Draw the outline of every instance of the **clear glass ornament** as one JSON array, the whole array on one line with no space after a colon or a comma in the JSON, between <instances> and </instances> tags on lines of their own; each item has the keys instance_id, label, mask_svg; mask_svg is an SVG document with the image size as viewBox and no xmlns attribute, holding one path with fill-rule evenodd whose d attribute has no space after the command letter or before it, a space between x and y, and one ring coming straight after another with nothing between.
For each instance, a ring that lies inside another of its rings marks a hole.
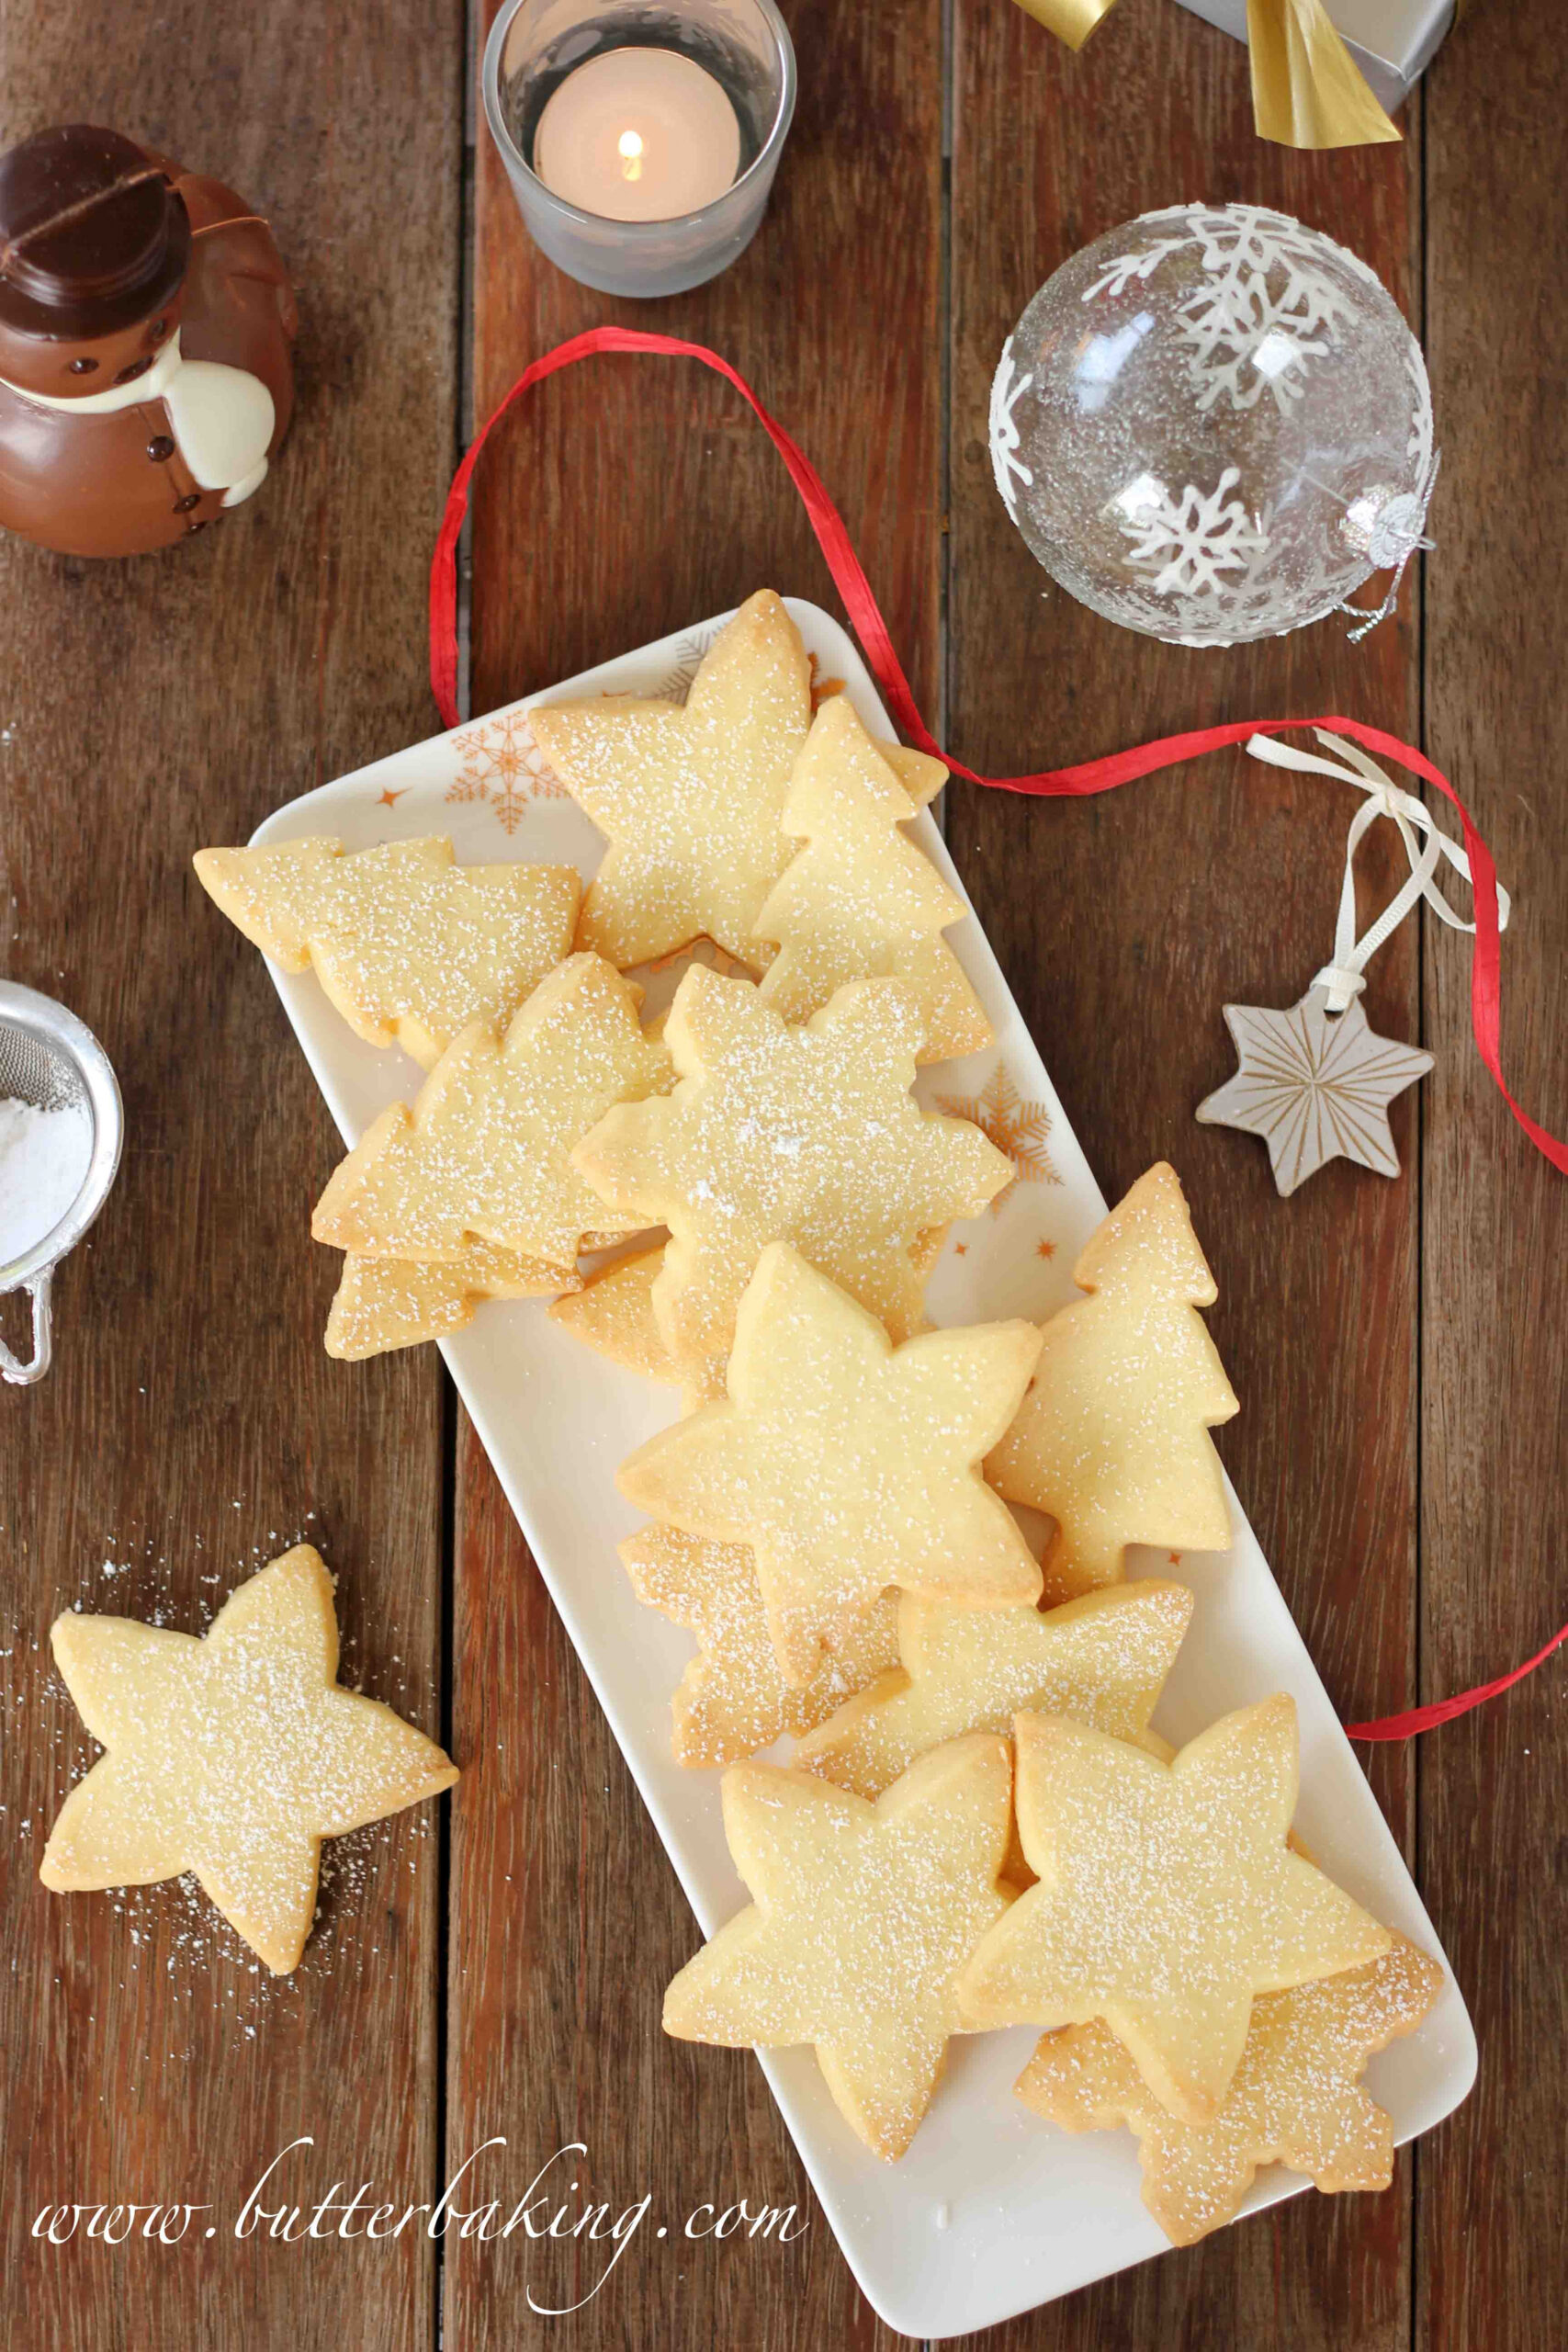
<instances>
[{"instance_id":1,"label":"clear glass ornament","mask_svg":"<svg viewBox=\"0 0 1568 2352\"><path fill-rule=\"evenodd\" d=\"M1185 205L1146 214L1105 234L1069 259L1034 295L1004 348L991 390L990 446L998 489L1032 553L1064 589L1108 619L1173 642L1222 646L1289 631L1339 609L1373 572L1402 566L1420 545L1435 469L1429 383L1418 344L1375 273L1345 248L1287 216L1252 207Z\"/></svg>"}]
</instances>

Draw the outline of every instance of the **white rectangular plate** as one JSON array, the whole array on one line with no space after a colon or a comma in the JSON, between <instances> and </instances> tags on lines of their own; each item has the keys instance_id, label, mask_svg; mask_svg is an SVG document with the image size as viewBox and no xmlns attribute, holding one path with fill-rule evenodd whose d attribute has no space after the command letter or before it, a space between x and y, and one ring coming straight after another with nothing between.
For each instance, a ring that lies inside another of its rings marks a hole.
<instances>
[{"instance_id":1,"label":"white rectangular plate","mask_svg":"<svg viewBox=\"0 0 1568 2352\"><path fill-rule=\"evenodd\" d=\"M909 2154L896 2166L874 2159L838 2116L808 2050L761 2056L818 2195L861 2287L887 2324L911 2336L944 2337L983 2328L1164 2250L1167 2241L1141 2203L1134 2143L1124 2132L1068 2137L1028 2114L1010 2090L1036 2037L1026 2029L953 2041L948 2071ZM491 1303L442 1351L705 1934L747 1899L724 1844L716 1773L681 1770L671 1758L668 1696L692 1650L687 1634L634 1601L614 1548L638 1522L613 1483L618 1462L675 1415L675 1396L615 1368L551 1323L539 1302ZM1301 1838L1327 1871L1379 1917L1436 1954L1432 1926L1235 1496L1235 1542L1227 1555L1187 1555L1179 1570L1198 1596L1191 1627L1156 1722L1178 1743L1228 1709L1280 1690L1295 1696L1302 1733ZM929 1293L932 1318L946 1326L1020 1314L1040 1318L1075 1295L1069 1270L1106 1208L973 912L950 934L997 1033L986 1053L920 1072L921 1098L984 1096L1004 1072L1048 1166L1019 1182L998 1212L953 1228ZM518 704L324 786L276 812L254 836L257 843L327 832L355 849L392 838L449 833L462 861L569 861L591 876L604 847L590 821L545 777ZM363 1045L332 1010L314 976L274 971L284 1003L344 1136L351 1146L387 1102L416 1093L422 1074L404 1056ZM1463 2098L1475 2075L1475 2038L1452 1980L1419 2032L1374 2059L1368 2082L1404 2142L1437 2122ZM721 620L595 669L533 701L613 692L681 692ZM873 732L893 733L858 651L839 625L810 603L787 602L822 674L840 679ZM1247 2203L1251 2211L1303 2187L1278 2168L1260 2177ZM922 816L917 836L950 884L963 891L935 824ZM1129 1572L1170 1574L1165 1554L1150 1554ZM637 1996L657 2004L664 1987L649 1983Z\"/></svg>"}]
</instances>

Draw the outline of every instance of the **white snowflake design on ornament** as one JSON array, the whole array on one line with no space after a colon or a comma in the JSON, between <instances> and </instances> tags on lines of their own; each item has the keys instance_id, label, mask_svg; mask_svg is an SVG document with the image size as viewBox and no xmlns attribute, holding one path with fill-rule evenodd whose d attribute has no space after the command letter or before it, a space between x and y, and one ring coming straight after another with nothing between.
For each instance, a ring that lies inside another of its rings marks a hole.
<instances>
[{"instance_id":1,"label":"white snowflake design on ornament","mask_svg":"<svg viewBox=\"0 0 1568 2352\"><path fill-rule=\"evenodd\" d=\"M1082 299L1122 295L1134 280L1147 281L1171 254L1196 246L1208 280L1178 307L1179 332L1191 349L1190 369L1200 412L1205 413L1225 397L1234 410L1249 410L1269 391L1281 415L1303 395L1307 363L1335 347L1351 308L1343 291L1318 267L1317 237L1287 216L1252 207L1210 208L1192 205L1150 218L1182 221L1184 233L1156 238L1139 253L1117 257ZM1359 276L1377 285L1375 273L1343 248L1336 251Z\"/></svg>"},{"instance_id":2,"label":"white snowflake design on ornament","mask_svg":"<svg viewBox=\"0 0 1568 2352\"><path fill-rule=\"evenodd\" d=\"M564 788L547 765L535 740L525 710L504 712L461 730L453 737L454 748L461 754L463 764L444 796L448 803L481 800L490 803L503 831L510 836L521 821L531 797L564 797Z\"/></svg>"},{"instance_id":3,"label":"white snowflake design on ornament","mask_svg":"<svg viewBox=\"0 0 1568 2352\"><path fill-rule=\"evenodd\" d=\"M1011 519L1017 523L1015 478L1026 486L1032 486L1033 471L1018 457L1021 435L1013 413L1018 401L1033 381L1032 373L1017 375L1013 353L1013 338L1009 336L992 382L989 407L989 446L996 485Z\"/></svg>"},{"instance_id":4,"label":"white snowflake design on ornament","mask_svg":"<svg viewBox=\"0 0 1568 2352\"><path fill-rule=\"evenodd\" d=\"M1124 559L1128 567L1147 576L1154 594L1204 595L1229 584L1226 575L1248 571L1255 559L1268 553L1269 537L1237 499L1230 495L1240 477L1236 467L1224 469L1215 488L1206 494L1190 483L1177 499L1150 475L1132 483L1113 503L1120 511L1118 528L1134 543Z\"/></svg>"}]
</instances>

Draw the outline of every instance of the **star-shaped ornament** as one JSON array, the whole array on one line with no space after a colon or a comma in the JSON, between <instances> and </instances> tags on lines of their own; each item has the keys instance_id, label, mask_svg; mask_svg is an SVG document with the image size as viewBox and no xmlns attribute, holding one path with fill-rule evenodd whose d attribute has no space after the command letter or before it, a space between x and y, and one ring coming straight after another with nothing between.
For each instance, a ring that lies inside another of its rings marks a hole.
<instances>
[{"instance_id":1,"label":"star-shaped ornament","mask_svg":"<svg viewBox=\"0 0 1568 2352\"><path fill-rule=\"evenodd\" d=\"M840 1648L857 1618L890 1586L979 1609L1032 1603L1040 1594L1040 1570L1014 1519L977 1466L1016 1411L1039 1353L1039 1332L1023 1321L928 1332L897 1348L875 1317L784 1243L765 1249L739 1306L726 1401L705 1406L649 1441L620 1465L620 1490L650 1514L695 1536L751 1545L779 1668L797 1686L816 1673L824 1644Z\"/></svg>"},{"instance_id":2,"label":"star-shaped ornament","mask_svg":"<svg viewBox=\"0 0 1568 2352\"><path fill-rule=\"evenodd\" d=\"M1243 2054L1256 1994L1280 1991L1371 1962L1390 1949L1391 1935L1287 1842L1298 1789L1297 1738L1294 1702L1280 1695L1224 1717L1168 1761L1062 1716L1020 1714L1015 1723L1018 1825L1026 1859L1039 1880L987 1938L965 1973L961 1990L965 2021L978 2029L1032 2021L1052 2030L1100 2018L1126 2049L1156 2099L1185 2122L1212 2123L1219 2115Z\"/></svg>"},{"instance_id":3,"label":"star-shaped ornament","mask_svg":"<svg viewBox=\"0 0 1568 2352\"><path fill-rule=\"evenodd\" d=\"M1258 2167L1276 2161L1309 2177L1324 2192L1384 2188L1392 2178L1393 2139L1391 2119L1359 2085L1371 2055L1416 2027L1442 1989L1442 1969L1400 1935L1386 1954L1364 1966L1257 2000L1242 2061L1218 2115L1208 2125L1188 2125L1168 2112L1152 2095L1122 2043L1099 2021L1044 2036L1015 2090L1032 2110L1071 2132L1129 2125L1138 2141L1145 2203L1175 2245L1189 2245L1234 2217Z\"/></svg>"},{"instance_id":4,"label":"star-shaped ornament","mask_svg":"<svg viewBox=\"0 0 1568 2352\"><path fill-rule=\"evenodd\" d=\"M51 1631L54 1658L89 1732L107 1751L69 1794L48 1841L39 1876L55 1892L144 1884L192 1871L216 1906L276 1973L297 1966L315 1915L320 1845L450 1787L459 1772L437 1746L382 1704L337 1687L338 1641L332 1578L314 1547L300 1544L236 1589L201 1638L126 1619L65 1612Z\"/></svg>"},{"instance_id":5,"label":"star-shaped ornament","mask_svg":"<svg viewBox=\"0 0 1568 2352\"><path fill-rule=\"evenodd\" d=\"M665 1997L663 2029L674 2037L728 2047L814 2045L829 2087L845 2119L876 2155L892 2162L906 2151L938 2085L949 2035L963 2030L955 1986L964 1962L1010 1901L998 1880L1008 1834L1010 1774L1007 1742L979 1734L948 1743L919 1760L874 1804L803 1773L743 1763L726 1773L722 1792L727 1840L754 1903L727 1924L673 1980Z\"/></svg>"},{"instance_id":6,"label":"star-shaped ornament","mask_svg":"<svg viewBox=\"0 0 1568 2352\"><path fill-rule=\"evenodd\" d=\"M1400 1172L1387 1114L1387 1103L1433 1067L1433 1055L1379 1036L1371 1030L1359 999L1337 1014L1327 1011L1327 989L1315 986L1288 1012L1228 1004L1223 1010L1240 1059L1237 1074L1197 1106L1195 1119L1258 1135L1266 1141L1279 1193L1286 1198L1332 1158L1342 1157L1389 1177Z\"/></svg>"}]
</instances>

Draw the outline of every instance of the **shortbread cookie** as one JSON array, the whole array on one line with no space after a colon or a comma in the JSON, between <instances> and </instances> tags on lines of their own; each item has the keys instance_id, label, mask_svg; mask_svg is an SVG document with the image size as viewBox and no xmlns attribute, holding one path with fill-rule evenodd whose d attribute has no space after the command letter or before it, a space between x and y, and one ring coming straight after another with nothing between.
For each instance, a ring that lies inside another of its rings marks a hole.
<instances>
[{"instance_id":1,"label":"shortbread cookie","mask_svg":"<svg viewBox=\"0 0 1568 2352\"><path fill-rule=\"evenodd\" d=\"M589 1276L572 1295L561 1296L548 1311L563 1329L615 1363L659 1385L682 1387L691 1406L724 1393L722 1367L716 1367L711 1385L686 1390L678 1366L666 1346L654 1315L652 1291L663 1262L663 1246L623 1257ZM918 1236L909 1254L918 1278L923 1286L940 1258L947 1228L938 1227Z\"/></svg>"},{"instance_id":2,"label":"shortbread cookie","mask_svg":"<svg viewBox=\"0 0 1568 2352\"><path fill-rule=\"evenodd\" d=\"M809 665L798 632L779 598L766 590L750 597L719 635L697 670L686 704L616 695L536 705L528 713L535 738L555 774L606 838L610 846L582 903L578 941L623 968L661 958L705 935L750 970L761 970L768 957L753 935L758 912L792 851L780 821L790 775L810 724Z\"/></svg>"},{"instance_id":3,"label":"shortbread cookie","mask_svg":"<svg viewBox=\"0 0 1568 2352\"><path fill-rule=\"evenodd\" d=\"M625 1105L607 1114L576 1149L573 1162L616 1214L636 1224L667 1223L671 1235L652 1298L665 1342L689 1379L708 1381L729 1351L737 1304L764 1246L787 1240L881 1318L897 1340L919 1328L924 1283L909 1255L918 1234L958 1216L977 1215L1011 1179L1010 1163L972 1124L920 1111L910 1092L924 1021L913 989L890 978L846 986L805 1027L792 1028L761 1002L755 986L694 967L682 978L664 1032L680 1080L666 1100Z\"/></svg>"},{"instance_id":4,"label":"shortbread cookie","mask_svg":"<svg viewBox=\"0 0 1568 2352\"><path fill-rule=\"evenodd\" d=\"M1235 1414L1239 1406L1197 1306L1213 1303L1217 1287L1197 1242L1179 1181L1162 1162L1145 1172L1092 1236L1074 1268L1074 1281L1091 1296L1065 1307L1045 1324L1035 1380L1014 1425L987 1464L987 1475L1008 1498L1046 1510L1059 1524L1043 1563L1047 1600L1061 1600L1122 1577L1127 1544L1205 1551L1227 1548L1232 1532L1221 1464L1207 1429Z\"/></svg>"},{"instance_id":5,"label":"shortbread cookie","mask_svg":"<svg viewBox=\"0 0 1568 2352\"><path fill-rule=\"evenodd\" d=\"M680 1373L662 1339L652 1308L652 1290L663 1263L663 1244L622 1257L591 1274L575 1295L558 1299L549 1311L551 1318L586 1345L622 1367L660 1385L680 1385Z\"/></svg>"},{"instance_id":6,"label":"shortbread cookie","mask_svg":"<svg viewBox=\"0 0 1568 2352\"><path fill-rule=\"evenodd\" d=\"M54 1658L90 1735L107 1750L66 1798L48 1842L39 1875L56 1892L143 1884L192 1871L209 1898L273 1973L286 1973L298 1964L315 1915L320 1845L450 1787L459 1773L440 1748L384 1705L337 1686L338 1642L332 1578L313 1547L299 1544L235 1589L201 1638L122 1618L65 1612L51 1629Z\"/></svg>"},{"instance_id":7,"label":"shortbread cookie","mask_svg":"<svg viewBox=\"0 0 1568 2352\"><path fill-rule=\"evenodd\" d=\"M477 1019L501 1029L549 971L570 953L581 890L573 867L517 863L458 866L450 840L431 838L392 842L350 854L334 839L312 837L262 848L205 849L195 856L196 874L214 901L262 951L290 973L313 967L327 995L356 1034L374 1046L399 1044L428 1069L461 1030Z\"/></svg>"},{"instance_id":8,"label":"shortbread cookie","mask_svg":"<svg viewBox=\"0 0 1568 2352\"><path fill-rule=\"evenodd\" d=\"M478 1306L490 1299L554 1298L581 1288L577 1272L475 1241L455 1261L414 1261L348 1254L324 1332L326 1351L336 1359L353 1361L451 1335L470 1324Z\"/></svg>"},{"instance_id":9,"label":"shortbread cookie","mask_svg":"<svg viewBox=\"0 0 1568 2352\"><path fill-rule=\"evenodd\" d=\"M686 1668L672 1699L672 1747L677 1761L692 1768L730 1764L768 1747L782 1735L807 1733L897 1657L894 1597L880 1597L849 1627L839 1648L824 1652L811 1680L795 1688L780 1673L769 1633L753 1555L747 1545L704 1541L668 1528L649 1528L618 1547L638 1598L694 1633L700 1654Z\"/></svg>"},{"instance_id":10,"label":"shortbread cookie","mask_svg":"<svg viewBox=\"0 0 1568 2352\"><path fill-rule=\"evenodd\" d=\"M1052 2030L1100 2018L1124 2044L1158 2102L1188 2123L1211 2123L1220 2113L1242 2055L1254 1998L1364 1964L1390 1949L1390 1934L1286 1842L1298 1790L1295 1703L1280 1695L1226 1715L1168 1762L1066 1717L1021 1714L1015 1721L1018 1824L1025 1856L1039 1879L976 1952L962 1984L964 2017L976 2028L1030 2022Z\"/></svg>"},{"instance_id":11,"label":"shortbread cookie","mask_svg":"<svg viewBox=\"0 0 1568 2352\"><path fill-rule=\"evenodd\" d=\"M318 1239L359 1254L418 1260L458 1259L476 1238L553 1264L573 1264L584 1232L626 1234L638 1228L635 1219L617 1224L570 1161L571 1146L610 1107L668 1083L671 1065L663 1046L647 1040L637 1023L640 992L596 956L576 956L554 971L516 1014L503 1038L480 1023L464 1032L427 1080L413 1106L393 1103L378 1118L333 1176L317 1207L311 1229Z\"/></svg>"},{"instance_id":12,"label":"shortbread cookie","mask_svg":"<svg viewBox=\"0 0 1568 2352\"><path fill-rule=\"evenodd\" d=\"M1173 2243L1187 2245L1234 2218L1259 2166L1277 2162L1309 2177L1324 2192L1386 2188L1393 2177L1393 2134L1390 2117L1358 2086L1371 2055L1416 2028L1442 1988L1443 1970L1400 1935L1385 1955L1364 1966L1285 1992L1258 1996L1240 2064L1217 2117L1204 2126L1183 2123L1159 2105L1116 2037L1100 2021L1046 2035L1016 2086L1019 2098L1042 2116L1073 2132L1129 2124L1139 2143L1144 2201Z\"/></svg>"},{"instance_id":13,"label":"shortbread cookie","mask_svg":"<svg viewBox=\"0 0 1568 2352\"><path fill-rule=\"evenodd\" d=\"M992 1030L942 931L964 918L967 910L924 854L901 831L946 778L940 761L927 760L929 789L912 797L862 724L846 696L822 706L793 773L782 816L785 833L800 838L796 854L770 893L757 918L758 936L779 950L761 980L761 998L790 1023L800 1023L827 1005L840 985L881 976L903 978L916 989L928 1023L922 1061L968 1055L990 1043Z\"/></svg>"},{"instance_id":14,"label":"shortbread cookie","mask_svg":"<svg viewBox=\"0 0 1568 2352\"><path fill-rule=\"evenodd\" d=\"M894 2161L908 2149L942 2075L948 2036L963 2028L954 1994L959 1971L1010 1900L998 1880L1008 1830L1010 1771L1006 1741L980 1735L950 1743L923 1758L874 1804L804 1774L752 1763L733 1766L721 1785L729 1851L753 1898L676 1976L665 1997L663 2026L671 2036L734 2047L814 2044L829 2087L845 2120L878 2157Z\"/></svg>"},{"instance_id":15,"label":"shortbread cookie","mask_svg":"<svg viewBox=\"0 0 1568 2352\"><path fill-rule=\"evenodd\" d=\"M977 1729L1010 1735L1019 1712L1067 1713L1119 1739L1149 1745L1148 1724L1191 1616L1194 1596L1180 1584L1148 1579L1090 1594L1045 1614L1033 1607L978 1611L903 1595L897 1605L898 1661L802 1741L791 1761L870 1799L881 1793L917 1757L951 1737Z\"/></svg>"},{"instance_id":16,"label":"shortbread cookie","mask_svg":"<svg viewBox=\"0 0 1568 2352\"><path fill-rule=\"evenodd\" d=\"M823 1645L840 1646L869 1602L890 1587L976 1608L1002 1609L1035 1600L1040 1571L1014 1519L980 1475L977 1464L1021 1396L1037 1351L1037 1332L1024 1321L928 1332L896 1348L878 1320L785 1244L764 1250L740 1306L725 1401L705 1406L647 1442L622 1464L616 1481L627 1498L656 1518L693 1534L752 1545L776 1657L786 1679L798 1686L817 1672Z\"/></svg>"}]
</instances>

